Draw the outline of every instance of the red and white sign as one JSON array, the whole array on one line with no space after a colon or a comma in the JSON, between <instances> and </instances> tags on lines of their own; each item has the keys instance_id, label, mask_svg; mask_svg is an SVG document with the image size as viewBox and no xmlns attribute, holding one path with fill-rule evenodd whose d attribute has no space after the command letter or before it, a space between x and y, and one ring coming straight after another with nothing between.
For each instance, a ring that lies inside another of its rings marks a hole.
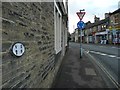
<instances>
[{"instance_id":1,"label":"red and white sign","mask_svg":"<svg viewBox=\"0 0 120 90\"><path fill-rule=\"evenodd\" d=\"M82 20L85 14L85 12L79 12L75 13L77 14L80 20Z\"/></svg>"}]
</instances>

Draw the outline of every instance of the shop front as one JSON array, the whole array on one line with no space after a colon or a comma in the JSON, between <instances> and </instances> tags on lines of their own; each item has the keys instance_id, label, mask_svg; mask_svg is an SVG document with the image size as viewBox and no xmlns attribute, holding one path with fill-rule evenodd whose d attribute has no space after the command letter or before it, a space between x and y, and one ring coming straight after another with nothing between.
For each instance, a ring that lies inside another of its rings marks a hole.
<instances>
[{"instance_id":1,"label":"shop front","mask_svg":"<svg viewBox=\"0 0 120 90\"><path fill-rule=\"evenodd\" d=\"M120 44L120 29L115 30L117 29L113 29L112 31L111 29L112 39L112 43L115 44Z\"/></svg>"},{"instance_id":2,"label":"shop front","mask_svg":"<svg viewBox=\"0 0 120 90\"><path fill-rule=\"evenodd\" d=\"M102 31L104 32L99 32L95 33L95 42L98 43L103 44L107 44L108 42L108 31Z\"/></svg>"}]
</instances>

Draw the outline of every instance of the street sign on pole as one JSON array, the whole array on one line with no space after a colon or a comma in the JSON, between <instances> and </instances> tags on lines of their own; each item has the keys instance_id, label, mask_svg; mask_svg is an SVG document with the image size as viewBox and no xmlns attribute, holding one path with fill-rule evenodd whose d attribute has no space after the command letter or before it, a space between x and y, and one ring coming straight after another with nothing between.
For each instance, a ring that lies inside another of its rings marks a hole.
<instances>
[{"instance_id":1,"label":"street sign on pole","mask_svg":"<svg viewBox=\"0 0 120 90\"><path fill-rule=\"evenodd\" d=\"M80 20L82 20L85 14L85 12L79 12L75 13L77 14Z\"/></svg>"},{"instance_id":2,"label":"street sign on pole","mask_svg":"<svg viewBox=\"0 0 120 90\"><path fill-rule=\"evenodd\" d=\"M83 10L79 10L81 11L76 13L78 16L80 20L77 24L77 26L80 31L80 58L82 58L82 52L83 54L82 50L83 52L82 47L82 30L84 27L84 22L82 20L85 14L86 13L82 11L84 11L84 8Z\"/></svg>"},{"instance_id":3,"label":"street sign on pole","mask_svg":"<svg viewBox=\"0 0 120 90\"><path fill-rule=\"evenodd\" d=\"M77 27L81 30L85 27L85 23L83 21L79 21L77 24Z\"/></svg>"}]
</instances>

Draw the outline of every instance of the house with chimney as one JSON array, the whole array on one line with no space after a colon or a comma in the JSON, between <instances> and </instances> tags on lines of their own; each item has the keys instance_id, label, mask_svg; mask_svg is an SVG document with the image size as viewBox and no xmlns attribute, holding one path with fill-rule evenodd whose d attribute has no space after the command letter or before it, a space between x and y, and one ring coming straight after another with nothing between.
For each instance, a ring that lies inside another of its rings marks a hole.
<instances>
[{"instance_id":1,"label":"house with chimney","mask_svg":"<svg viewBox=\"0 0 120 90\"><path fill-rule=\"evenodd\" d=\"M88 23L84 29L83 31L85 35L84 38L86 39L84 39L86 43L102 43L106 44L108 38L107 37L108 32L107 32L106 28L107 29L109 21L109 18L106 18L102 20L99 20L101 19L95 16L94 21L94 23Z\"/></svg>"},{"instance_id":2,"label":"house with chimney","mask_svg":"<svg viewBox=\"0 0 120 90\"><path fill-rule=\"evenodd\" d=\"M110 38L109 37L111 45L112 43L115 44L120 44L120 8L111 13L109 13L110 20L110 24L108 30L109 28L110 34L109 36Z\"/></svg>"}]
</instances>

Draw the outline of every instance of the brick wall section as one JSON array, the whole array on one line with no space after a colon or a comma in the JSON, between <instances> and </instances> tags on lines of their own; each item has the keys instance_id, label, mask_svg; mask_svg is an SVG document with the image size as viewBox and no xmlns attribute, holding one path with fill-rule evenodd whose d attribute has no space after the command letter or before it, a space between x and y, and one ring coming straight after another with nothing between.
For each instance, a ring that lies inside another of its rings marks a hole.
<instances>
[{"instance_id":1,"label":"brick wall section","mask_svg":"<svg viewBox=\"0 0 120 90\"><path fill-rule=\"evenodd\" d=\"M52 2L49 3L45 2L40 2L34 3L32 2L28 3L18 2L10 2L12 3L6 2L2 2L2 51L2 87L5 88L19 88L17 87L26 88L49 88L54 78L54 72L55 74L54 67L54 19L54 3ZM19 41L23 43L25 46L25 54L21 57L16 57L11 55L9 51L12 44Z\"/></svg>"}]
</instances>

